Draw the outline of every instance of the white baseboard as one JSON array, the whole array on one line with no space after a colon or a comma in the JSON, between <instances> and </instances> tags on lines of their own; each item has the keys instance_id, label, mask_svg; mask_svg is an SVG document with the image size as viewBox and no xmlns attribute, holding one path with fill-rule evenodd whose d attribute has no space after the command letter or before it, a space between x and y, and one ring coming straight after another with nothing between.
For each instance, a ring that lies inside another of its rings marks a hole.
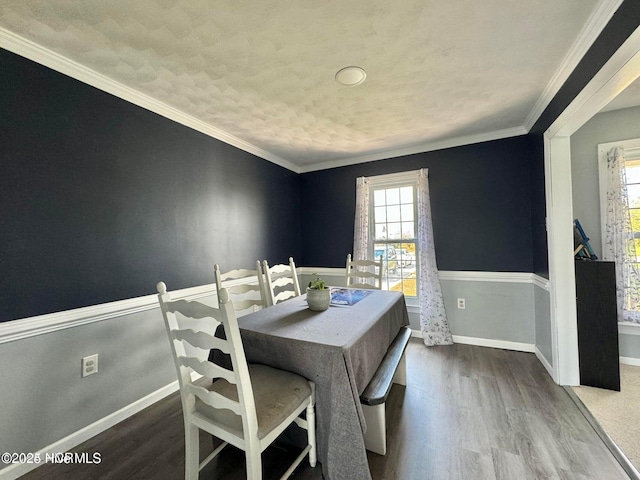
<instances>
[{"instance_id":1,"label":"white baseboard","mask_svg":"<svg viewBox=\"0 0 640 480\"><path fill-rule=\"evenodd\" d=\"M621 357L623 356L619 357L619 362L622 364L630 365L635 366L640 366L640 358L630 357Z\"/></svg>"},{"instance_id":2,"label":"white baseboard","mask_svg":"<svg viewBox=\"0 0 640 480\"><path fill-rule=\"evenodd\" d=\"M179 389L177 380L169 384L107 416L93 423L46 447L38 452L40 458L46 458L47 454L63 453L68 451L99 434L175 392ZM14 480L34 469L40 465L38 464L21 463L9 465L0 471L0 479L5 480Z\"/></svg>"},{"instance_id":3,"label":"white baseboard","mask_svg":"<svg viewBox=\"0 0 640 480\"><path fill-rule=\"evenodd\" d=\"M532 344L506 341L482 338L452 335L454 343L464 344L509 350L520 351L530 353L534 353L536 347ZM412 337L418 338L422 338L422 334L420 330L411 329Z\"/></svg>"},{"instance_id":4,"label":"white baseboard","mask_svg":"<svg viewBox=\"0 0 640 480\"><path fill-rule=\"evenodd\" d=\"M530 353L534 353L535 349L535 345L532 344L515 342L500 340L453 335L453 340L457 343L473 345L508 350L520 351Z\"/></svg>"},{"instance_id":5,"label":"white baseboard","mask_svg":"<svg viewBox=\"0 0 640 480\"><path fill-rule=\"evenodd\" d=\"M553 378L553 368L546 358L540 351L536 346L535 348L535 354L538 359L542 364L552 378Z\"/></svg>"}]
</instances>

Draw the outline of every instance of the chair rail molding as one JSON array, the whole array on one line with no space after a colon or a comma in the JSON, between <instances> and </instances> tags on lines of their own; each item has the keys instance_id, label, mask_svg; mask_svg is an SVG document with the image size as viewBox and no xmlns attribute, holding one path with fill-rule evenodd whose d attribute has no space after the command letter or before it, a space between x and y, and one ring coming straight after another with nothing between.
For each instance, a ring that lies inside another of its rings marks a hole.
<instances>
[{"instance_id":1,"label":"chair rail molding","mask_svg":"<svg viewBox=\"0 0 640 480\"><path fill-rule=\"evenodd\" d=\"M140 297L47 314L16 320L7 321L0 323L0 344L87 324L106 320L158 308L157 296L152 294ZM208 284L179 290L174 293L174 298L179 299L192 300L216 294L215 284Z\"/></svg>"},{"instance_id":2,"label":"chair rail molding","mask_svg":"<svg viewBox=\"0 0 640 480\"><path fill-rule=\"evenodd\" d=\"M21 319L8 321L0 323L0 344L49 333L64 329L97 322L158 308L157 295L153 294L140 297L112 302L70 310ZM446 281L500 282L534 284L548 291L548 280L535 274L523 272L489 272L467 271L439 271L440 279ZM177 290L173 292L173 298L191 300L214 295L216 291L214 283ZM330 268L326 267L297 267L298 275L308 275L315 274L328 277L345 277L345 267ZM419 308L415 306L408 306L409 313L419 313ZM640 335L640 327L631 326L633 332Z\"/></svg>"}]
</instances>

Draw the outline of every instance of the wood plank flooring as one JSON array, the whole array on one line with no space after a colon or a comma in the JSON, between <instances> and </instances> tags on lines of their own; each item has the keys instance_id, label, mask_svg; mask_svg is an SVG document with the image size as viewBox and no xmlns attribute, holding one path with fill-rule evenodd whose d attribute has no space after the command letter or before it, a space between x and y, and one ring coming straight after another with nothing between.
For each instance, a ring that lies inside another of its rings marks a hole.
<instances>
[{"instance_id":1,"label":"wood plank flooring","mask_svg":"<svg viewBox=\"0 0 640 480\"><path fill-rule=\"evenodd\" d=\"M407 350L407 388L394 385L387 403L388 433L388 454L383 456L367 452L373 479L468 480L472 479L523 480L555 479L560 480L628 480L627 476L564 390L555 384L533 354L462 345L425 348L418 339L412 339ZM82 480L131 479L183 479L183 428L179 396L174 394L79 446L74 452L101 453L102 461L99 465L44 465L21 478L25 480L48 479ZM225 451L200 474L201 479L245 479L243 453L228 446ZM265 479L278 478L296 453L279 445L263 454ZM311 468L304 460L291 479L322 479L321 467ZM203 456L213 449L211 438L201 435Z\"/></svg>"}]
</instances>

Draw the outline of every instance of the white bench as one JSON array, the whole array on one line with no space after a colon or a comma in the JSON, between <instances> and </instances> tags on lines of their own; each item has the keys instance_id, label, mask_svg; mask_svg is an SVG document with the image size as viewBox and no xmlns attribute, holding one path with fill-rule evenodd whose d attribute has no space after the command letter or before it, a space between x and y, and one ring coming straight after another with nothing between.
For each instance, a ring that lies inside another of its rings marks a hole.
<instances>
[{"instance_id":1,"label":"white bench","mask_svg":"<svg viewBox=\"0 0 640 480\"><path fill-rule=\"evenodd\" d=\"M386 354L373 377L368 385L360 396L364 417L367 425L367 429L364 435L365 445L368 450L381 455L386 455L386 422L385 403L393 383L406 385L406 368L405 351L412 333L409 328L403 327L389 347Z\"/></svg>"}]
</instances>

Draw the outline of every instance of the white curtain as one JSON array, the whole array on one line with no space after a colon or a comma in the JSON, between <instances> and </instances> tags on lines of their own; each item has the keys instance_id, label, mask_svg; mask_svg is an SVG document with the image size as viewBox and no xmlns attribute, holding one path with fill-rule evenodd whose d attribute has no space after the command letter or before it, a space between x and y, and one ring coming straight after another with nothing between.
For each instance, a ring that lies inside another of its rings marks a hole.
<instances>
[{"instance_id":1,"label":"white curtain","mask_svg":"<svg viewBox=\"0 0 640 480\"><path fill-rule=\"evenodd\" d=\"M618 320L640 323L640 312L636 309L640 302L640 279L634 241L634 235L632 230L625 171L624 151L623 147L614 147L607 154L607 184L605 222L605 233L603 241L603 259L616 262L616 286L618 306Z\"/></svg>"},{"instance_id":2,"label":"white curtain","mask_svg":"<svg viewBox=\"0 0 640 480\"><path fill-rule=\"evenodd\" d=\"M428 180L428 169L421 169L418 173L417 193L419 264L419 294L421 331L425 345L429 346L438 345L448 345L453 344L452 336L447 321L436 262Z\"/></svg>"},{"instance_id":3,"label":"white curtain","mask_svg":"<svg viewBox=\"0 0 640 480\"><path fill-rule=\"evenodd\" d=\"M421 330L425 345L449 345L453 343L446 316L436 262L428 182L428 169L421 169L417 174L418 243L419 247L418 257L419 267L419 297ZM365 177L359 177L356 182L356 209L354 231L354 259L368 259L369 245L369 201L370 181Z\"/></svg>"},{"instance_id":4,"label":"white curtain","mask_svg":"<svg viewBox=\"0 0 640 480\"><path fill-rule=\"evenodd\" d=\"M356 179L356 207L354 231L353 260L364 260L368 259L369 229L369 193L370 181L365 177L360 177Z\"/></svg>"}]
</instances>

